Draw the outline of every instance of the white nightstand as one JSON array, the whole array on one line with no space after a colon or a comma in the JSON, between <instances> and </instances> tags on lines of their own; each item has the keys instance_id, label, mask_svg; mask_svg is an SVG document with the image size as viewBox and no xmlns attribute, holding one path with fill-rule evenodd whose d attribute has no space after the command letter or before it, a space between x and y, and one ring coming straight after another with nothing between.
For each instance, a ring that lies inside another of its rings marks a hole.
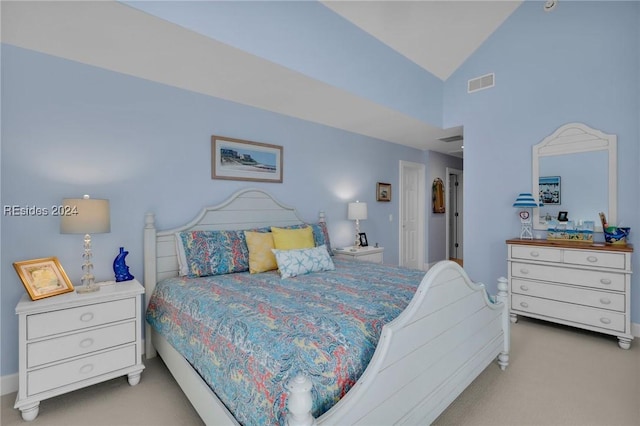
<instances>
[{"instance_id":1,"label":"white nightstand","mask_svg":"<svg viewBox=\"0 0 640 426\"><path fill-rule=\"evenodd\" d=\"M383 257L384 247L362 247L357 249L354 247L346 247L344 248L339 248L334 250L334 254L337 258L352 259L350 260L364 261L382 264L383 262Z\"/></svg>"},{"instance_id":2,"label":"white nightstand","mask_svg":"<svg viewBox=\"0 0 640 426\"><path fill-rule=\"evenodd\" d=\"M81 294L74 292L34 301L25 294L15 308L19 319L19 389L14 408L21 409L23 420L33 421L38 415L40 401L117 377L127 375L130 386L138 384L144 366L142 362L142 308L141 299L144 289L136 279L104 286L98 292Z\"/></svg>"}]
</instances>

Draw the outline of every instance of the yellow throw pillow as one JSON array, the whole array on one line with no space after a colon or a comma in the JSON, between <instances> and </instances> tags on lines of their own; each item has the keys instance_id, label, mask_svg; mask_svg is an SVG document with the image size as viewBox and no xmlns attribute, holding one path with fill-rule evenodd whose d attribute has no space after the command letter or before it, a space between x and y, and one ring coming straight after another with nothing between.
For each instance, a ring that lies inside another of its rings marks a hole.
<instances>
[{"instance_id":1,"label":"yellow throw pillow","mask_svg":"<svg viewBox=\"0 0 640 426\"><path fill-rule=\"evenodd\" d=\"M249 254L249 269L251 274L269 271L277 269L277 264L275 256L271 250L271 249L275 248L272 233L264 233L248 231L244 231Z\"/></svg>"},{"instance_id":2,"label":"yellow throw pillow","mask_svg":"<svg viewBox=\"0 0 640 426\"><path fill-rule=\"evenodd\" d=\"M275 248L281 250L302 249L315 247L312 227L308 226L307 227L295 229L290 229L271 227Z\"/></svg>"}]
</instances>

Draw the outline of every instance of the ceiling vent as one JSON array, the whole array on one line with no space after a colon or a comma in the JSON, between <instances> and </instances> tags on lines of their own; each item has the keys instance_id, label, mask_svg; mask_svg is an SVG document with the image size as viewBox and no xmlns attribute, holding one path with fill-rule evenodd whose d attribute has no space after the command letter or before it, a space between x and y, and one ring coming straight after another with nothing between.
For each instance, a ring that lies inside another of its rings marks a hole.
<instances>
[{"instance_id":1,"label":"ceiling vent","mask_svg":"<svg viewBox=\"0 0 640 426\"><path fill-rule=\"evenodd\" d=\"M468 83L468 93L473 93L485 89L489 88L494 87L495 83L495 73L491 73L469 80Z\"/></svg>"},{"instance_id":2,"label":"ceiling vent","mask_svg":"<svg viewBox=\"0 0 640 426\"><path fill-rule=\"evenodd\" d=\"M455 142L464 140L462 135L454 135L454 136L439 138L440 141L447 142Z\"/></svg>"}]
</instances>

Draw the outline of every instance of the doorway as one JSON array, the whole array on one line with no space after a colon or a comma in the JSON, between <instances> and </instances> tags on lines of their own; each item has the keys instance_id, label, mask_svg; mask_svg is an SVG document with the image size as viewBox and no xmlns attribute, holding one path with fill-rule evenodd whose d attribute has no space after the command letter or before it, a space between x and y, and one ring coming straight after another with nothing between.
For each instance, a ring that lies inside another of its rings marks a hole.
<instances>
[{"instance_id":1,"label":"doorway","mask_svg":"<svg viewBox=\"0 0 640 426\"><path fill-rule=\"evenodd\" d=\"M425 166L422 164L409 162L400 160L399 195L399 263L402 266L419 269L424 269L424 244L425 238L424 234L425 218Z\"/></svg>"},{"instance_id":2,"label":"doorway","mask_svg":"<svg viewBox=\"0 0 640 426\"><path fill-rule=\"evenodd\" d=\"M457 169L447 168L446 171L447 176L445 192L446 200L445 205L447 206L446 223L446 248L447 258L458 263L463 267L463 172Z\"/></svg>"}]
</instances>

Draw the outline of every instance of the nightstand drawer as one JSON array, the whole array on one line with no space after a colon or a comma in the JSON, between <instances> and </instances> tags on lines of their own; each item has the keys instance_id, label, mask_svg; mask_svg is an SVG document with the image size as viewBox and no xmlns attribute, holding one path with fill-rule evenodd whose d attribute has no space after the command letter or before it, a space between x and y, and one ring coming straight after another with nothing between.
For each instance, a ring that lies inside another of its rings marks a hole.
<instances>
[{"instance_id":1,"label":"nightstand drawer","mask_svg":"<svg viewBox=\"0 0 640 426\"><path fill-rule=\"evenodd\" d=\"M625 269L625 253L611 253L600 251L581 251L565 250L564 257L565 263L572 264L599 267L621 269Z\"/></svg>"},{"instance_id":2,"label":"nightstand drawer","mask_svg":"<svg viewBox=\"0 0 640 426\"><path fill-rule=\"evenodd\" d=\"M624 291L625 287L625 275L620 273L575 269L561 267L549 266L516 262L511 262L511 275L514 277L576 285L618 291Z\"/></svg>"},{"instance_id":3,"label":"nightstand drawer","mask_svg":"<svg viewBox=\"0 0 640 426\"><path fill-rule=\"evenodd\" d=\"M128 322L64 336L28 344L27 347L27 367L32 368L41 365L85 354L135 341L136 337L135 321Z\"/></svg>"},{"instance_id":4,"label":"nightstand drawer","mask_svg":"<svg viewBox=\"0 0 640 426\"><path fill-rule=\"evenodd\" d=\"M134 344L129 346L90 356L65 363L32 371L27 373L27 393L29 396L74 383L85 380L131 366L136 365L136 348Z\"/></svg>"},{"instance_id":5,"label":"nightstand drawer","mask_svg":"<svg viewBox=\"0 0 640 426\"><path fill-rule=\"evenodd\" d=\"M369 254L363 255L357 258L357 259L361 261L377 263L381 264L383 260L383 254L381 253L371 253L373 254Z\"/></svg>"},{"instance_id":6,"label":"nightstand drawer","mask_svg":"<svg viewBox=\"0 0 640 426\"><path fill-rule=\"evenodd\" d=\"M110 302L88 305L80 307L65 309L27 316L27 339L33 339L100 325L136 317L136 298L130 298Z\"/></svg>"},{"instance_id":7,"label":"nightstand drawer","mask_svg":"<svg viewBox=\"0 0 640 426\"><path fill-rule=\"evenodd\" d=\"M519 294L550 299L576 304L623 312L625 311L625 295L622 293L615 293L592 290L568 286L544 283L513 278L512 283L511 292L515 294Z\"/></svg>"}]
</instances>

